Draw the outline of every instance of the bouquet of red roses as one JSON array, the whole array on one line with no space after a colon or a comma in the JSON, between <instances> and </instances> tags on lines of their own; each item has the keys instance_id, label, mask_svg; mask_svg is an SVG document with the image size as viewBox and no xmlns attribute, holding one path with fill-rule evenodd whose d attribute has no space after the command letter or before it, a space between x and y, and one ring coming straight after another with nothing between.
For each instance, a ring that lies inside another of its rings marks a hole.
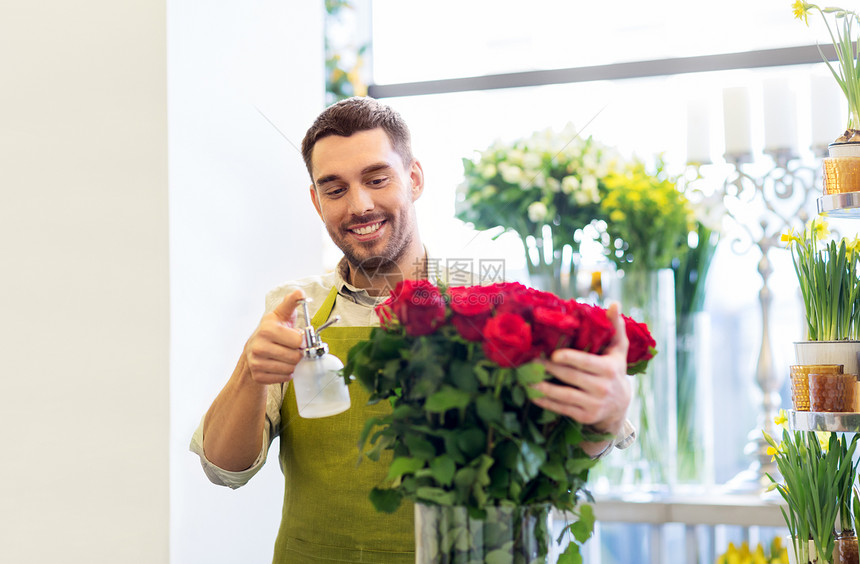
<instances>
[{"instance_id":1,"label":"bouquet of red roses","mask_svg":"<svg viewBox=\"0 0 860 564\"><path fill-rule=\"evenodd\" d=\"M601 354L611 341L614 331L605 309L571 300L563 300L553 294L526 287L518 283L503 283L484 286L449 287L445 294L427 280L407 280L400 283L387 301L376 309L383 328L396 329L399 323L408 336L415 337L432 334L446 324L452 325L463 339L480 343L487 358L503 367L516 367L561 348L570 348ZM643 372L649 360L654 356L656 343L646 325L623 315L630 345L627 359L629 375Z\"/></svg>"},{"instance_id":2,"label":"bouquet of red roses","mask_svg":"<svg viewBox=\"0 0 860 564\"><path fill-rule=\"evenodd\" d=\"M565 529L574 536L559 563L579 553L580 545L591 536L594 521L590 506L579 503L581 497L591 498L585 487L589 469L596 463L582 448L580 443L608 438L592 432L578 422L537 406L528 399L536 395L533 385L549 377L539 360L562 346L602 354L615 334L605 309L568 300L515 283L441 289L426 280L399 283L388 300L376 309L382 325L350 350L343 376L353 376L370 392L370 403L387 400L393 408L389 415L368 419L358 443L369 459L377 461L383 452L393 451L386 482L371 490L370 498L379 511L394 511L404 498L416 503L467 508L471 517L488 520L488 510L502 506L537 507L546 514L552 506L572 513L578 518ZM624 317L630 347L627 360L629 374L642 371L655 353L655 342L645 325ZM453 551L463 544L440 538L438 550ZM547 555L546 543L535 553L525 554L527 562ZM534 527L546 529L547 520L536 519ZM458 555L448 554L438 562L457 560ZM493 539L501 524L492 522ZM540 530L536 537L547 538L548 531ZM454 527L443 534L460 535ZM515 545L512 553L523 555Z\"/></svg>"}]
</instances>

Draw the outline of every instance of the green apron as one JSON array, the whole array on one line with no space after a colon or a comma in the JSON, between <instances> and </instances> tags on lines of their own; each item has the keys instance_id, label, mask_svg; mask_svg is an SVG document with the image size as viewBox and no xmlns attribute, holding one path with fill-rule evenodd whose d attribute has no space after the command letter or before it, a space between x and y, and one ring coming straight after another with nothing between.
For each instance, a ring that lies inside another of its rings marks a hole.
<instances>
[{"instance_id":1,"label":"green apron","mask_svg":"<svg viewBox=\"0 0 860 564\"><path fill-rule=\"evenodd\" d=\"M414 528L413 504L405 502L394 514L377 513L368 497L371 488L383 483L392 455L386 451L378 462L365 459L358 465L357 441L367 417L391 413L387 401L367 407L368 393L356 381L349 386L351 407L343 413L319 419L305 419L298 415L293 385L287 387L281 409L280 460L285 477L285 487L282 519L276 543L273 564L299 564L314 562L414 563ZM332 353L344 362L350 348L359 341L369 337L371 327L340 327L333 325L321 335ZM312 319L312 325L318 327L328 319L337 296L337 288L333 288Z\"/></svg>"}]
</instances>

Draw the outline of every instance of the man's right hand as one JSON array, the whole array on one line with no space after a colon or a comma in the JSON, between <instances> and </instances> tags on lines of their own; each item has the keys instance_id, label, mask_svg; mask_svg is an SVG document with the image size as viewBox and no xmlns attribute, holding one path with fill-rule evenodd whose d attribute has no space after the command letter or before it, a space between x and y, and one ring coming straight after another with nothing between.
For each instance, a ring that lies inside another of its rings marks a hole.
<instances>
[{"instance_id":1,"label":"man's right hand","mask_svg":"<svg viewBox=\"0 0 860 564\"><path fill-rule=\"evenodd\" d=\"M303 343L303 332L295 328L296 310L297 302L305 296L302 290L296 290L284 298L280 304L271 312L263 316L262 320L246 344L244 352L252 380L259 384L267 384L287 382L291 379L296 365L302 357L301 347Z\"/></svg>"}]
</instances>

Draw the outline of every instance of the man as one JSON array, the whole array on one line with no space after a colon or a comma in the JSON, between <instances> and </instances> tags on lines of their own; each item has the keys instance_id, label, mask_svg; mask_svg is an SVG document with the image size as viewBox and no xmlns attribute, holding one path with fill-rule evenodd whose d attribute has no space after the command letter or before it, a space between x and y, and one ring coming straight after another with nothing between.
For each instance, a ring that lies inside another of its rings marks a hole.
<instances>
[{"instance_id":1,"label":"man","mask_svg":"<svg viewBox=\"0 0 860 564\"><path fill-rule=\"evenodd\" d=\"M367 417L385 405L365 406L367 397L358 386L349 386L353 406L343 414L321 419L298 418L292 387L287 385L301 356L302 334L295 326L297 301L306 296L312 300L315 327L337 314L342 320L322 334L334 354L342 356L378 322L372 309L387 297L389 290L403 277L427 277L427 257L416 222L414 203L425 189L422 165L412 156L409 130L398 113L370 98L352 98L329 107L318 117L304 138L301 151L312 180L310 198L330 236L345 255L333 274L303 279L276 289L267 296L267 312L248 341L231 378L214 401L192 440L192 450L198 454L211 481L232 487L242 486L263 465L271 439L280 435L280 463L286 479L283 517L275 548L275 562L318 562L323 561L414 562L411 508L407 503L394 515L375 514L366 494L385 477L384 465L368 463L356 467L356 440ZM626 446L635 435L625 417L632 393L626 373L627 338L618 309L614 305L609 312L617 334L606 354L599 356L573 350L558 350L545 366L562 384L541 383L537 386L544 395L535 403L617 437L614 441L585 445L588 453L597 457L613 445Z\"/></svg>"}]
</instances>

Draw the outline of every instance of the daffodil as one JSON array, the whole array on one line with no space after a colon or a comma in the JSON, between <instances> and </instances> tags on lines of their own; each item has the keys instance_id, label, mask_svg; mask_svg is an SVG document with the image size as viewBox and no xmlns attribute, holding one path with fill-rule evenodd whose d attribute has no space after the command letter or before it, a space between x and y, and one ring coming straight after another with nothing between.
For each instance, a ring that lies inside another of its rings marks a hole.
<instances>
[{"instance_id":1,"label":"daffodil","mask_svg":"<svg viewBox=\"0 0 860 564\"><path fill-rule=\"evenodd\" d=\"M802 0L795 0L792 8L795 19L799 19L808 25L808 12L811 6Z\"/></svg>"},{"instance_id":2,"label":"daffodil","mask_svg":"<svg viewBox=\"0 0 860 564\"><path fill-rule=\"evenodd\" d=\"M830 231L827 222L813 218L805 226L801 235L791 230L782 236L782 240L787 240L804 303L807 323L807 339L813 341L857 339L860 335L860 318L854 313L860 310L860 253L853 249L860 249L860 241L850 241L844 238L838 243L829 239Z\"/></svg>"},{"instance_id":3,"label":"daffodil","mask_svg":"<svg viewBox=\"0 0 860 564\"><path fill-rule=\"evenodd\" d=\"M785 425L788 421L787 415L785 409L780 409L778 415L774 418L774 422L777 426L781 426Z\"/></svg>"},{"instance_id":4,"label":"daffodil","mask_svg":"<svg viewBox=\"0 0 860 564\"><path fill-rule=\"evenodd\" d=\"M805 231L808 237L809 238L815 241L822 241L830 235L829 225L826 221L813 218L807 222Z\"/></svg>"},{"instance_id":5,"label":"daffodil","mask_svg":"<svg viewBox=\"0 0 860 564\"><path fill-rule=\"evenodd\" d=\"M816 435L818 440L821 447L822 452L826 453L829 451L830 441L830 437L831 433L826 431L816 431Z\"/></svg>"},{"instance_id":6,"label":"daffodil","mask_svg":"<svg viewBox=\"0 0 860 564\"><path fill-rule=\"evenodd\" d=\"M838 58L838 69L822 55L826 64L845 95L848 104L849 112L848 129L860 127L860 58L860 54L855 47L858 41L855 24L860 23L860 17L856 12L835 7L823 7L800 0L795 0L792 6L793 16L808 25L808 12L817 11L821 16L826 26ZM834 18L832 28L828 17Z\"/></svg>"},{"instance_id":7,"label":"daffodil","mask_svg":"<svg viewBox=\"0 0 860 564\"><path fill-rule=\"evenodd\" d=\"M791 244L796 242L800 244L801 240L793 229L789 229L787 232L782 234L779 241L786 243Z\"/></svg>"},{"instance_id":8,"label":"daffodil","mask_svg":"<svg viewBox=\"0 0 860 564\"><path fill-rule=\"evenodd\" d=\"M776 457L780 452L778 449L771 446L768 446L765 453L771 456L771 462L775 461Z\"/></svg>"}]
</instances>

